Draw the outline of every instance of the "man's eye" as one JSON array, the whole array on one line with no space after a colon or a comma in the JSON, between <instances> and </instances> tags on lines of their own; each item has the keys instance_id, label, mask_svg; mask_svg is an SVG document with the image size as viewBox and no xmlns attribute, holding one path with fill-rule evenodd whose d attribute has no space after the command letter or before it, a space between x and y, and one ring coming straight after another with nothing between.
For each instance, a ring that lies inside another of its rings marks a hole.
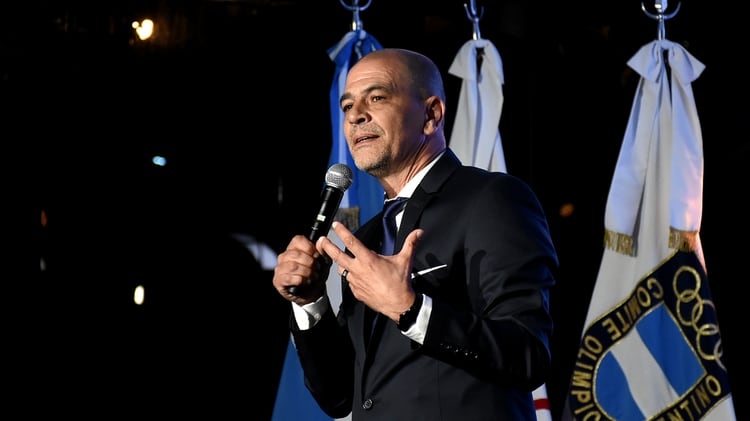
<instances>
[{"instance_id":1,"label":"man's eye","mask_svg":"<svg viewBox=\"0 0 750 421\"><path fill-rule=\"evenodd\" d=\"M342 110L342 111L346 112L352 108L352 105L350 104L345 104L341 106Z\"/></svg>"},{"instance_id":2,"label":"man's eye","mask_svg":"<svg viewBox=\"0 0 750 421\"><path fill-rule=\"evenodd\" d=\"M385 98L382 96L373 96L372 99L373 102L377 102Z\"/></svg>"}]
</instances>

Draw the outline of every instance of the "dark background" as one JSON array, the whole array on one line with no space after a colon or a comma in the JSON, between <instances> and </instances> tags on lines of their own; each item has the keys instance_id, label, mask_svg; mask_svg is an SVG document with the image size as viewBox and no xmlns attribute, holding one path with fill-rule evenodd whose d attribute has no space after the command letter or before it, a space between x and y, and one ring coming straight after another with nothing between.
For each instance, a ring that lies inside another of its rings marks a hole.
<instances>
[{"instance_id":1,"label":"dark background","mask_svg":"<svg viewBox=\"0 0 750 421\"><path fill-rule=\"evenodd\" d=\"M0 7L0 91L6 189L8 272L3 281L7 298L5 379L11 391L5 411L103 418L149 414L267 420L270 416L287 341L287 306L271 288L271 277L231 235L248 234L281 252L292 234L306 232L317 204L331 146L328 94L335 69L326 52L351 29L352 13L335 0L243 1L83 1L4 1ZM657 38L657 22L644 14L638 1L529 2L510 0L477 2L485 10L480 21L481 36L493 42L503 58L505 102L500 127L508 171L529 182L545 206L562 265L552 304L556 323L553 373L547 385L554 416L559 416L601 255L605 203L638 77L625 64L641 46ZM748 417L746 370L741 354L743 260L748 233L744 203L748 180L747 89L741 57L746 38L742 14L708 2L682 1L676 17L666 21L666 38L680 43L707 68L693 86L702 127L705 160L704 207L701 235L738 418ZM457 100L461 81L447 72L457 52L473 33L462 2L375 0L360 14L364 29L386 47L412 48L433 58L444 72L451 110ZM129 22L149 16L157 22L155 38L145 42L136 39ZM146 285L146 305L133 305L134 286ZM573 215L563 218L558 211L565 202L576 206ZM165 168L150 164L155 153L168 158Z\"/></svg>"}]
</instances>

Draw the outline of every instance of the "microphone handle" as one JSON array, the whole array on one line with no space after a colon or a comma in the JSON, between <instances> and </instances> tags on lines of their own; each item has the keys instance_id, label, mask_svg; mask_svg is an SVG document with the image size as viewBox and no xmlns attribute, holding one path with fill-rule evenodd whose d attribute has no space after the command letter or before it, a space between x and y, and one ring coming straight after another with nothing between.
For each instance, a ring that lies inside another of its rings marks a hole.
<instances>
[{"instance_id":1,"label":"microphone handle","mask_svg":"<svg viewBox=\"0 0 750 421\"><path fill-rule=\"evenodd\" d=\"M328 184L321 193L321 206L312 225L310 233L308 235L308 239L314 243L321 237L327 235L330 229L335 216L343 197L344 191ZM298 295L305 286L290 286L287 291L293 295Z\"/></svg>"},{"instance_id":2,"label":"microphone handle","mask_svg":"<svg viewBox=\"0 0 750 421\"><path fill-rule=\"evenodd\" d=\"M326 236L331 228L332 223L334 219L343 197L343 191L328 184L321 193L321 206L312 225L311 230L307 238L314 243L322 236Z\"/></svg>"}]
</instances>

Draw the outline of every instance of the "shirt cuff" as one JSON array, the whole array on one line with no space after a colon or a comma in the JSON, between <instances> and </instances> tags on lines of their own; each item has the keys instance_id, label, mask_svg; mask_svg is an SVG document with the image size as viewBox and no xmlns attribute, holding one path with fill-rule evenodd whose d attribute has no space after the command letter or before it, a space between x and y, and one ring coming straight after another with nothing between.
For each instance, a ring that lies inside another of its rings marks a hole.
<instances>
[{"instance_id":1,"label":"shirt cuff","mask_svg":"<svg viewBox=\"0 0 750 421\"><path fill-rule=\"evenodd\" d=\"M402 333L412 340L420 344L420 345L424 343L432 309L432 301L430 297L424 294L423 295L423 303L417 317L416 323Z\"/></svg>"},{"instance_id":2,"label":"shirt cuff","mask_svg":"<svg viewBox=\"0 0 750 421\"><path fill-rule=\"evenodd\" d=\"M323 294L319 299L314 302L303 305L299 305L293 302L292 303L292 308L294 317L300 330L307 330L311 328L320 321L329 304L329 299L327 294Z\"/></svg>"}]
</instances>

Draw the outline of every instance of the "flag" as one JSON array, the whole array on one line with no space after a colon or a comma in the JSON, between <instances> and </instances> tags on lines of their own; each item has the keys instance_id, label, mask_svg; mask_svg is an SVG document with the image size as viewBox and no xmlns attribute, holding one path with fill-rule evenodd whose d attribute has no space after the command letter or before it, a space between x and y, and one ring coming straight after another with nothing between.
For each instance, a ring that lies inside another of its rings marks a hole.
<instances>
[{"instance_id":1,"label":"flag","mask_svg":"<svg viewBox=\"0 0 750 421\"><path fill-rule=\"evenodd\" d=\"M504 77L501 55L491 41L479 37L468 41L461 47L449 69L449 73L462 79L457 111L452 130L449 145L464 164L499 172L507 172L505 158L500 135L499 126L504 99L503 91ZM545 383L532 392L538 421L551 421L552 417Z\"/></svg>"},{"instance_id":2,"label":"flag","mask_svg":"<svg viewBox=\"0 0 750 421\"><path fill-rule=\"evenodd\" d=\"M333 141L328 166L338 163L347 165L354 174L352 185L344 192L336 218L354 232L361 224L375 215L383 208L384 192L377 179L357 169L349 151L343 130L343 113L340 107L340 96L343 91L348 71L363 55L383 48L377 40L362 29L356 29L346 33L339 42L328 50L329 57L335 64L335 72L330 93L330 106ZM323 412L314 400L304 384L302 369L291 337L290 337L275 404L272 421L329 421L333 420ZM337 309L341 301L341 286L336 265L331 268L327 282L327 291L333 308ZM343 244L332 229L328 234L329 238L343 248ZM350 420L349 416L338 420Z\"/></svg>"},{"instance_id":3,"label":"flag","mask_svg":"<svg viewBox=\"0 0 750 421\"><path fill-rule=\"evenodd\" d=\"M604 250L571 377L564 416L580 420L590 419L627 421L653 419L736 420L727 370L723 360L722 345L716 307L711 296L699 232L702 214L703 165L702 136L691 85L706 67L681 46L664 38L644 45L627 63L640 77L611 184L605 212Z\"/></svg>"},{"instance_id":4,"label":"flag","mask_svg":"<svg viewBox=\"0 0 750 421\"><path fill-rule=\"evenodd\" d=\"M379 42L362 29L348 32L338 44L328 50L329 56L335 64L335 72L334 79L330 92L330 110L333 138L332 148L329 160L329 166L338 163L345 164L351 168L354 174L352 186L345 191L337 217L351 230L358 228L360 224L374 216L382 209L384 198L384 191L377 179L356 168L348 147L343 130L343 123L344 115L340 106L340 97L345 87L346 78L349 70L363 55L382 48Z\"/></svg>"},{"instance_id":5,"label":"flag","mask_svg":"<svg viewBox=\"0 0 750 421\"><path fill-rule=\"evenodd\" d=\"M493 171L506 172L506 167L499 129L499 124L504 100L503 89L504 77L501 57L495 46L488 40L482 38L465 42L459 51L449 69L449 73L462 79L457 110L450 138L449 145L463 163Z\"/></svg>"},{"instance_id":6,"label":"flag","mask_svg":"<svg viewBox=\"0 0 750 421\"><path fill-rule=\"evenodd\" d=\"M531 392L534 401L535 411L537 421L552 421L552 417L550 405L547 393L546 384L543 384Z\"/></svg>"}]
</instances>

